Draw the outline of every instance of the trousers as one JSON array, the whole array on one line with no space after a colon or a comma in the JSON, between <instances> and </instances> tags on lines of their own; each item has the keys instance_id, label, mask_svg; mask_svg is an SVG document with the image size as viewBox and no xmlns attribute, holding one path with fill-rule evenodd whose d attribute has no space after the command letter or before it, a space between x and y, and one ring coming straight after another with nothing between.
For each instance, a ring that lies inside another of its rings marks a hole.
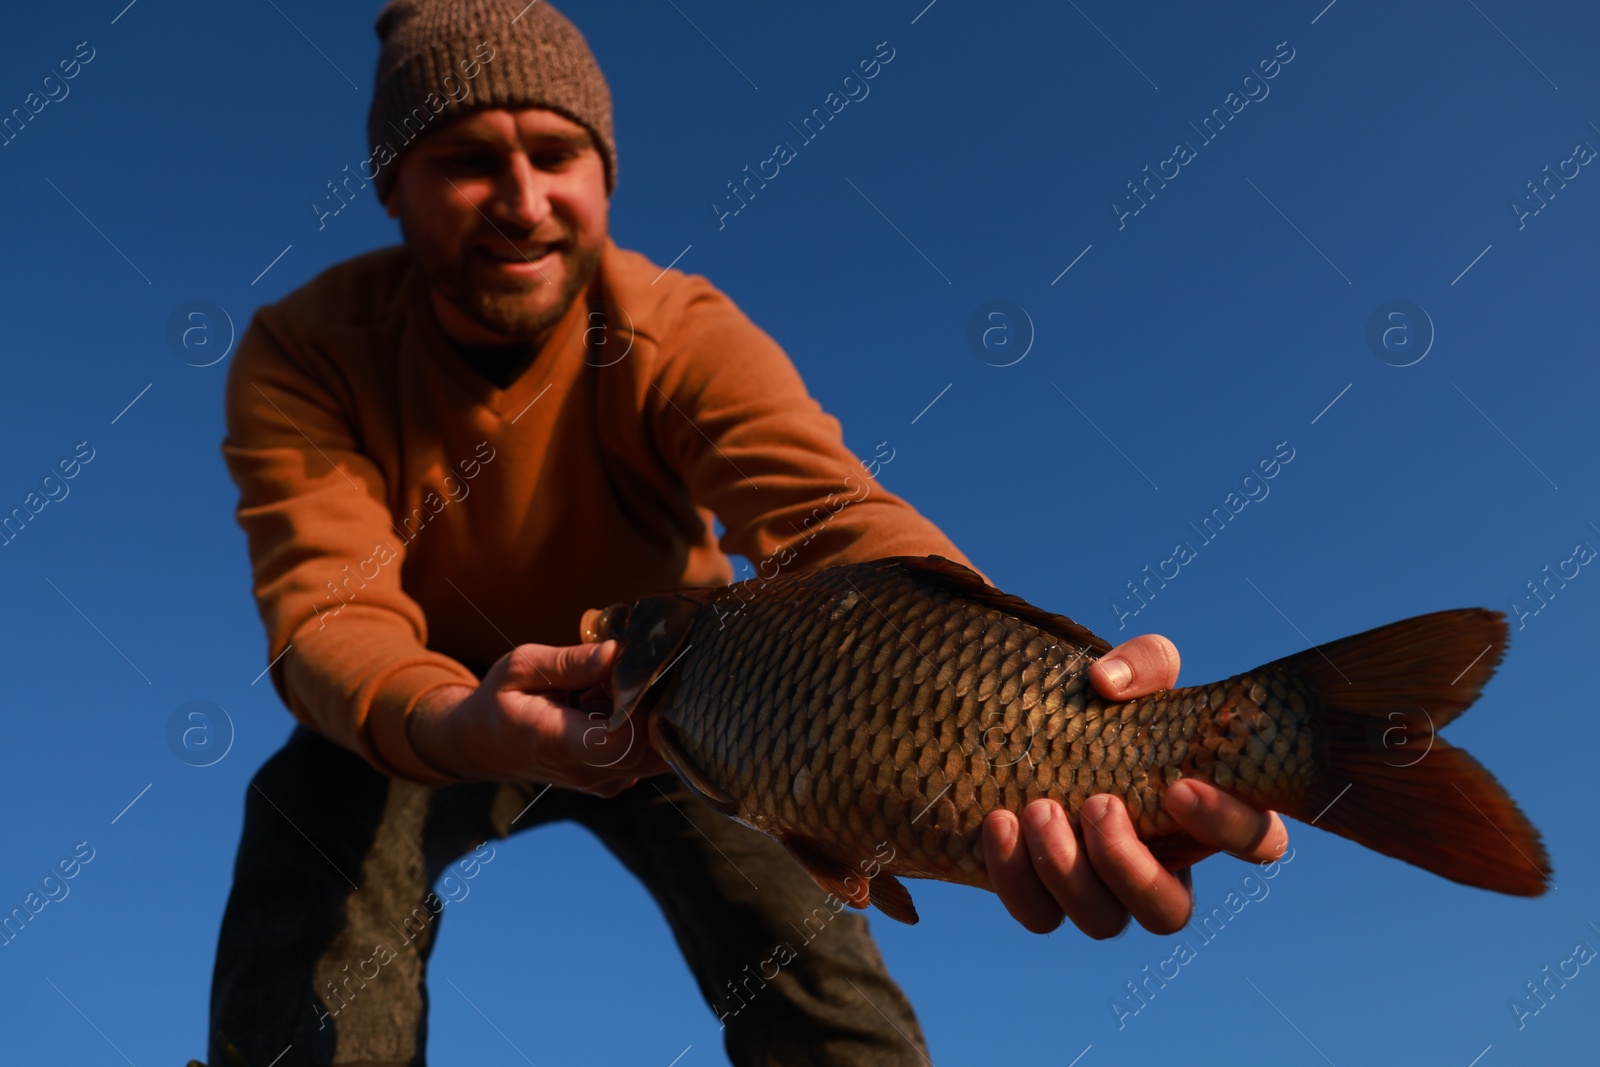
<instances>
[{"instance_id":1,"label":"trousers","mask_svg":"<svg viewBox=\"0 0 1600 1067\"><path fill-rule=\"evenodd\" d=\"M591 831L645 887L660 907L704 997L724 1023L725 1052L736 1067L909 1065L929 1063L922 1033L906 996L891 977L861 915L830 910L825 895L775 840L712 811L671 774L645 780L611 799L532 783L467 783L434 788L383 775L359 756L298 725L285 745L262 765L249 786L232 886L220 930L211 991L208 1054L211 1067L301 1067L305 1065L426 1065L427 1007L426 969L446 909L433 887L447 869L483 843L557 820L573 820ZM775 976L749 979L780 943L794 947ZM393 958L372 959L379 943L389 946Z\"/></svg>"}]
</instances>

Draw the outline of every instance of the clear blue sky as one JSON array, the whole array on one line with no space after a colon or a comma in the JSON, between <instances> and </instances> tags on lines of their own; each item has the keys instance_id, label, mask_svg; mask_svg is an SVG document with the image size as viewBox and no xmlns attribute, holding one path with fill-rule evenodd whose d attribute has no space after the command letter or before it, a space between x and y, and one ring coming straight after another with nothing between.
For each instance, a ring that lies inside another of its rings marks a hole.
<instances>
[{"instance_id":1,"label":"clear blue sky","mask_svg":"<svg viewBox=\"0 0 1600 1067\"><path fill-rule=\"evenodd\" d=\"M611 213L618 243L712 279L784 346L858 453L891 442L885 482L938 522L999 585L1115 638L1161 631L1183 650L1183 682L1206 682L1320 641L1427 610L1478 604L1510 612L1527 584L1600 540L1600 476L1593 461L1595 242L1600 230L1600 132L1600 16L1590 4L1481 1L1199 5L896 3L762 6L718 0L567 2L613 85L620 173ZM0 1061L153 1065L203 1055L210 970L249 779L293 725L268 683L233 488L219 457L225 364L185 366L167 340L168 319L190 300L217 304L241 331L253 312L343 258L399 239L371 193L316 226L324 183L363 158L377 4L96 0L10 9L0 19L0 113L44 88L59 95L0 149L4 239L0 293L0 510L18 506L84 441L93 457L0 555L4 729L0 733L0 909L10 910L82 840L94 857L0 956ZM1446 734L1486 761L1547 837L1559 888L1534 902L1467 889L1294 823L1294 861L1121 1030L1110 1002L1175 943L1135 929L1113 943L1026 934L986 893L915 881L921 926L871 920L943 1063L1231 1062L1241 1052L1283 1064L1592 1062L1600 1028L1600 969L1588 965L1520 1028L1509 1002L1600 934L1592 770L1600 739L1591 666L1600 626L1600 577L1585 566L1521 626L1481 702ZM579 829L551 828L504 845L450 912L433 962L432 1063L556 1063L724 1062L717 1030L650 899ZM1295 458L1121 631L1113 600L1286 440ZM196 699L221 707L232 725L232 748L211 767L185 765L168 745L173 711ZM883 42L894 57L809 145L791 129ZM721 230L712 204L786 139L797 156ZM991 300L1011 303L1011 349L969 346L969 319ZM1222 857L1196 869L1201 907L1217 906L1251 869ZM1110 207L1148 167L1175 175L1133 216ZM1386 347L1368 343L1368 322L1392 300L1413 305ZM1548 168L1572 175L1538 210L1526 187ZM1208 143L1194 128L1233 94L1238 111ZM66 84L43 80L83 43L92 57ZM1292 50L1267 82L1244 79Z\"/></svg>"}]
</instances>

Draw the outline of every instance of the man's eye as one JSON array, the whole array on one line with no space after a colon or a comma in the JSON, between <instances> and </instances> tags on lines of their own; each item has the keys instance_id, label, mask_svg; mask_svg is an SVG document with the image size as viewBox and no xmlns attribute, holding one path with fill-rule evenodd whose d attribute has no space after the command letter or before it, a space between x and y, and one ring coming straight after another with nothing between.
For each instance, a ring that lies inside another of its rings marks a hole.
<instances>
[{"instance_id":1,"label":"man's eye","mask_svg":"<svg viewBox=\"0 0 1600 1067\"><path fill-rule=\"evenodd\" d=\"M567 165L579 154L571 149L553 149L529 155L531 162L538 168L547 170L558 169Z\"/></svg>"},{"instance_id":2,"label":"man's eye","mask_svg":"<svg viewBox=\"0 0 1600 1067\"><path fill-rule=\"evenodd\" d=\"M447 168L462 173L489 173L497 167L498 163L494 157L484 155L446 156L442 162Z\"/></svg>"}]
</instances>

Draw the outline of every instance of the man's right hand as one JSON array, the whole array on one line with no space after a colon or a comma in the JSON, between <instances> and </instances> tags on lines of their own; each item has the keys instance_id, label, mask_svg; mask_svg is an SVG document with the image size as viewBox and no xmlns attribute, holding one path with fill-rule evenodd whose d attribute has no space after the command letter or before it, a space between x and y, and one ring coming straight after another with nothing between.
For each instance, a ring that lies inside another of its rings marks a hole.
<instances>
[{"instance_id":1,"label":"man's right hand","mask_svg":"<svg viewBox=\"0 0 1600 1067\"><path fill-rule=\"evenodd\" d=\"M608 677L617 651L616 641L569 646L520 645L494 664L476 689L457 685L429 692L414 710L407 729L420 758L444 772L472 780L532 780L611 797L643 778L670 770L650 745L641 726L630 721L611 732L607 728L611 705L596 690L585 696L582 709L567 702L573 691L602 685Z\"/></svg>"}]
</instances>

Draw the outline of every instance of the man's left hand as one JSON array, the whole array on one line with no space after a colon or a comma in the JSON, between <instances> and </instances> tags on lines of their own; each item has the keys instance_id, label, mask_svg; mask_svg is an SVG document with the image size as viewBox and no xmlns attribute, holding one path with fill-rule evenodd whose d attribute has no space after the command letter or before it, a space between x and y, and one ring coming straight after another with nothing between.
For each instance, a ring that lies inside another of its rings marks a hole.
<instances>
[{"instance_id":1,"label":"man's left hand","mask_svg":"<svg viewBox=\"0 0 1600 1067\"><path fill-rule=\"evenodd\" d=\"M1089 797L1080 813L1083 833L1080 842L1059 802L1035 799L1019 816L1008 810L991 811L983 826L985 862L996 892L1014 918L1033 933L1049 933L1068 917L1087 935L1099 939L1115 937L1133 917L1153 933L1169 934L1185 926L1193 910L1189 868L1168 872L1137 836L1121 799L1109 793ZM1277 813L1258 811L1210 784L1186 778L1167 789L1163 806L1182 830L1211 852L1220 850L1255 863L1280 858L1287 846L1288 833ZM1158 635L1142 635L1115 648L1090 667L1090 682L1108 700L1131 700L1175 685L1180 660L1173 643Z\"/></svg>"}]
</instances>

